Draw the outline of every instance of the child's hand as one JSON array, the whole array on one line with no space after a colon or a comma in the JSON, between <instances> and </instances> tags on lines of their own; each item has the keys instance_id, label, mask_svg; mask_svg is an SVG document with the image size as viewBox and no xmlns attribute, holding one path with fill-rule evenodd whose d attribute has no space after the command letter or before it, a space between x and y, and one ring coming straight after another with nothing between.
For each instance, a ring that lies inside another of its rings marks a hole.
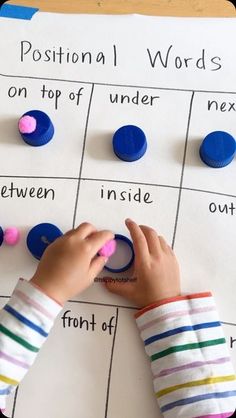
<instances>
[{"instance_id":1,"label":"child's hand","mask_svg":"<svg viewBox=\"0 0 236 418\"><path fill-rule=\"evenodd\" d=\"M114 238L114 234L109 231L102 231L98 232L92 224L83 223L76 229L69 231L64 235L58 239L46 249L39 264L36 272L31 281L38 286L49 296L62 304L70 298L81 292L91 285L94 279L103 268L107 260L105 257L97 256L99 249L108 241Z\"/></svg>"},{"instance_id":2,"label":"child's hand","mask_svg":"<svg viewBox=\"0 0 236 418\"><path fill-rule=\"evenodd\" d=\"M144 307L157 301L163 299L173 297L180 295L180 275L177 260L172 249L166 242L163 237L158 236L156 231L146 226L139 226L134 222L128 219L126 223L133 241L135 256L134 276L137 280L133 282L107 282L106 287L112 292L122 296L132 301L139 307Z\"/></svg>"}]
</instances>

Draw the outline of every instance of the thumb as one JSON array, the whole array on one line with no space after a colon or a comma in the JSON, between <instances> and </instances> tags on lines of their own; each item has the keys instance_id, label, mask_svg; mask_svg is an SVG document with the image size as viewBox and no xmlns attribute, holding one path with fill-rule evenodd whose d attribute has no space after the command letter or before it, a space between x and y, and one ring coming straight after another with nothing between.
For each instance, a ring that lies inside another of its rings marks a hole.
<instances>
[{"instance_id":1,"label":"thumb","mask_svg":"<svg viewBox=\"0 0 236 418\"><path fill-rule=\"evenodd\" d=\"M89 274L90 272L90 276L93 280L103 269L105 264L106 264L108 260L109 259L103 256L96 256L92 261L90 265Z\"/></svg>"}]
</instances>

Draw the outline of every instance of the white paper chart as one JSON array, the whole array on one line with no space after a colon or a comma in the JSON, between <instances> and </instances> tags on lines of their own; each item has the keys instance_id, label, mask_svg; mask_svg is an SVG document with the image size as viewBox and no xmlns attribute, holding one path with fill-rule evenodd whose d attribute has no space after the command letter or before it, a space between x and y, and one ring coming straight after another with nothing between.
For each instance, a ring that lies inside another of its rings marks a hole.
<instances>
[{"instance_id":1,"label":"white paper chart","mask_svg":"<svg viewBox=\"0 0 236 418\"><path fill-rule=\"evenodd\" d=\"M125 217L131 217L139 223L151 225L172 245L180 262L183 294L211 290L215 297L233 362L236 368L236 312L235 308L236 278L235 254L236 242L236 160L223 169L213 169L203 164L199 156L201 140L210 132L221 129L236 137L236 54L234 44L236 33L236 19L161 18L134 16L116 16L58 15L37 12L30 21L0 17L0 222L2 227L17 226L21 232L21 242L13 248L2 246L0 250L0 293L2 306L6 303L20 276L29 280L38 264L27 251L25 241L28 231L40 222L52 222L64 232L86 220L101 228L127 235L124 223ZM89 290L66 304L36 362L15 394L9 400L7 414L13 418L40 418L43 414L51 418L71 417L127 418L160 417L152 386L150 367L133 318L136 308L126 301L106 292L99 279ZM55 126L55 136L47 146L36 148L26 145L18 135L17 122L22 113L38 108L49 114ZM145 132L149 146L144 158L132 163L121 161L113 153L112 136L119 127L129 124L137 125ZM130 277L128 272L121 277Z\"/></svg>"}]
</instances>

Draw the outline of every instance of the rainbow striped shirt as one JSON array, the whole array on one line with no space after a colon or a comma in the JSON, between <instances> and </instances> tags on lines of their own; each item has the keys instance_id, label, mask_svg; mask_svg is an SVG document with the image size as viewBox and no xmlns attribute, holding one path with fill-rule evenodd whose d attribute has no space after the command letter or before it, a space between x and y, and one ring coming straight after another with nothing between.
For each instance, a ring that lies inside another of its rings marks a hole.
<instances>
[{"instance_id":1,"label":"rainbow striped shirt","mask_svg":"<svg viewBox=\"0 0 236 418\"><path fill-rule=\"evenodd\" d=\"M22 279L20 279L16 287L10 300L0 312L0 409L5 411L6 400L7 396L16 389L16 387L23 378L34 361L42 345L45 341L53 325L55 319L62 307L30 283Z\"/></svg>"},{"instance_id":2,"label":"rainbow striped shirt","mask_svg":"<svg viewBox=\"0 0 236 418\"><path fill-rule=\"evenodd\" d=\"M145 345L146 352L150 358L153 375L155 393L162 413L165 418L224 418L229 417L233 414L236 404L236 379L230 359L222 329L211 292L174 298L159 302L143 309L136 314L136 321ZM0 409L5 410L6 398L17 386L33 363L42 345L45 341L53 325L55 319L62 307L26 280L20 279L8 304L2 309L0 319Z\"/></svg>"},{"instance_id":3,"label":"rainbow striped shirt","mask_svg":"<svg viewBox=\"0 0 236 418\"><path fill-rule=\"evenodd\" d=\"M160 301L141 310L136 315L136 321L144 343L146 352L150 359L155 393L161 412L165 418L224 418L232 416L236 407L236 378L227 347L221 324L219 320L214 300L211 293L203 293L177 297Z\"/></svg>"}]
</instances>

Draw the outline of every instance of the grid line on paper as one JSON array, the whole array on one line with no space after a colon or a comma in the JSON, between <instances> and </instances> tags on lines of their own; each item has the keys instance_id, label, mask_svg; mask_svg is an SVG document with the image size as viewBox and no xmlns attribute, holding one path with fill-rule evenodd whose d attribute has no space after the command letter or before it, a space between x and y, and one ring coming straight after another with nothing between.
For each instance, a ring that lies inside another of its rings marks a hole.
<instances>
[{"instance_id":1,"label":"grid line on paper","mask_svg":"<svg viewBox=\"0 0 236 418\"><path fill-rule=\"evenodd\" d=\"M109 303L97 302L78 300L68 300L68 303L86 304L87 304L99 306L111 307L118 308L129 309L133 310L137 310L140 308L133 306L120 305ZM0 299L9 299L12 297L9 295L0 295Z\"/></svg>"},{"instance_id":2,"label":"grid line on paper","mask_svg":"<svg viewBox=\"0 0 236 418\"><path fill-rule=\"evenodd\" d=\"M172 242L172 249L174 249L175 242L177 229L178 221L179 217L180 205L182 193L183 178L184 176L185 164L187 151L187 147L189 134L190 123L192 111L193 101L195 92L193 90L192 93L190 103L188 119L187 125L186 136L185 141L183 158L182 163L181 177L180 179L179 192L177 206L176 216L175 220L173 237Z\"/></svg>"},{"instance_id":3,"label":"grid line on paper","mask_svg":"<svg viewBox=\"0 0 236 418\"><path fill-rule=\"evenodd\" d=\"M15 175L1 175L0 173L0 178L23 179L43 179L56 180L87 181L102 182L126 184L130 184L144 186L152 187L169 188L178 190L180 186L178 186L167 184L152 183L144 182L123 180L99 178L83 177L57 176L47 176ZM197 192L216 195L228 197L236 198L236 195L216 191L201 189L182 186L182 190Z\"/></svg>"},{"instance_id":4,"label":"grid line on paper","mask_svg":"<svg viewBox=\"0 0 236 418\"><path fill-rule=\"evenodd\" d=\"M122 309L135 310L139 310L140 308L133 306L120 305L109 303L87 301L79 300L68 300L68 303L80 304L84 304L97 306L110 307ZM236 323L225 321L221 321L221 324L227 325L236 326ZM11 296L0 295L0 299L10 299Z\"/></svg>"},{"instance_id":5,"label":"grid line on paper","mask_svg":"<svg viewBox=\"0 0 236 418\"><path fill-rule=\"evenodd\" d=\"M113 361L114 354L114 350L116 338L117 328L119 314L119 310L117 307L116 312L116 318L114 332L112 344L111 353L109 370L108 377L107 389L106 398L105 409L105 413L104 418L108 418L108 414L109 398L110 393L111 377Z\"/></svg>"},{"instance_id":6,"label":"grid line on paper","mask_svg":"<svg viewBox=\"0 0 236 418\"><path fill-rule=\"evenodd\" d=\"M13 405L11 418L14 418L15 416L16 407L16 403L18 395L19 387L17 387L14 395L14 400Z\"/></svg>"},{"instance_id":7,"label":"grid line on paper","mask_svg":"<svg viewBox=\"0 0 236 418\"><path fill-rule=\"evenodd\" d=\"M81 180L81 176L83 165L84 156L85 150L85 146L86 142L88 125L90 113L91 106L94 88L94 84L92 84L92 88L91 89L89 102L86 120L84 135L82 151L81 158L79 173L77 189L76 194L75 204L74 211L72 227L74 228L75 227L76 215L77 211L78 203L80 188Z\"/></svg>"},{"instance_id":8,"label":"grid line on paper","mask_svg":"<svg viewBox=\"0 0 236 418\"><path fill-rule=\"evenodd\" d=\"M79 84L92 85L96 85L114 87L136 88L145 89L155 90L178 91L188 92L192 93L193 89L189 89L169 87L150 86L146 85L146 86L135 85L125 84L107 83L92 81L75 80L61 79L45 77L30 76L18 75L13 75L0 73L0 76L8 78L16 78L34 80L42 80L49 81L74 83ZM198 89L194 89L194 91L200 93L204 93L225 94L236 94L236 91L210 90Z\"/></svg>"}]
</instances>

